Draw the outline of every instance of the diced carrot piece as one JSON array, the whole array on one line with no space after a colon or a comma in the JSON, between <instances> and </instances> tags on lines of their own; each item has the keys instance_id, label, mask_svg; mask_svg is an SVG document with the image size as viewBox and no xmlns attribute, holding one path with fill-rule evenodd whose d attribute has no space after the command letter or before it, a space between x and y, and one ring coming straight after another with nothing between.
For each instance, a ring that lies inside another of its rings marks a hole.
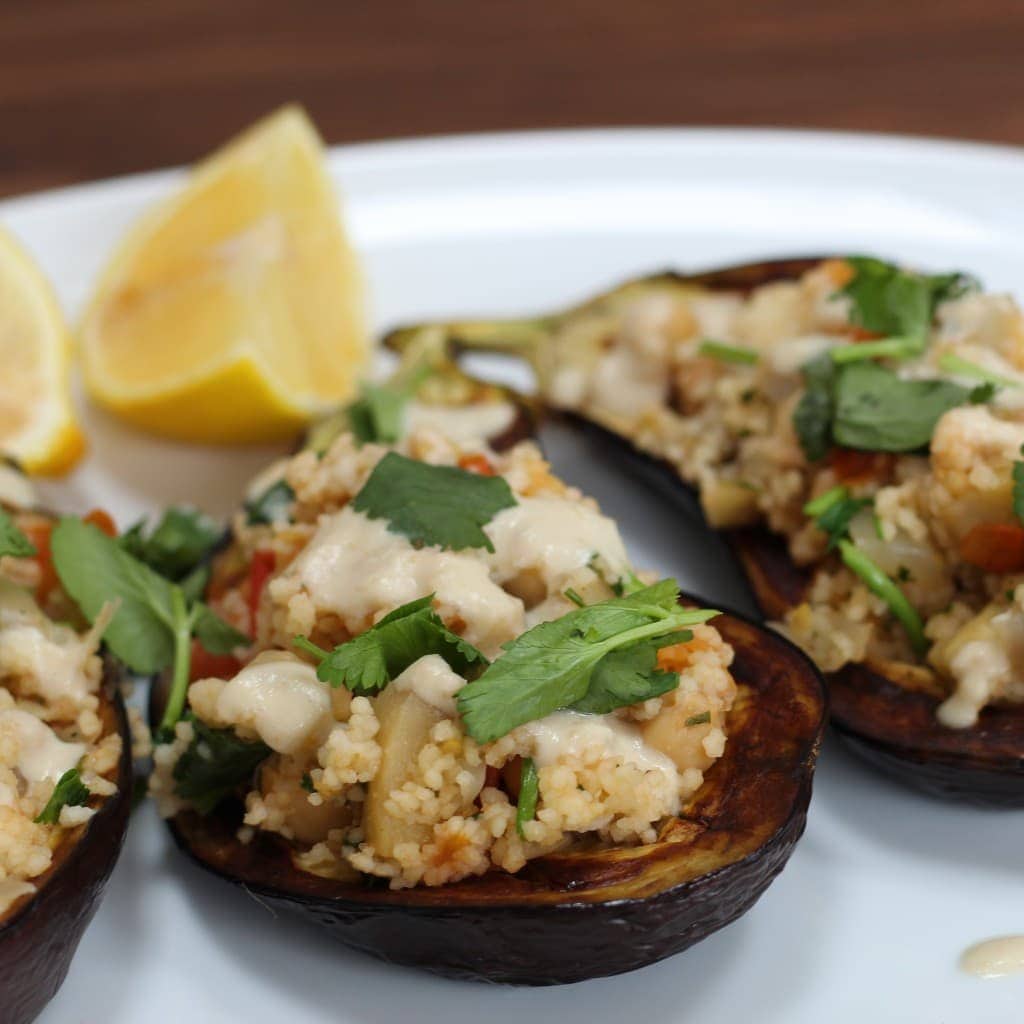
<instances>
[{"instance_id":1,"label":"diced carrot piece","mask_svg":"<svg viewBox=\"0 0 1024 1024\"><path fill-rule=\"evenodd\" d=\"M966 562L991 573L1004 573L1024 571L1024 526L1012 523L987 523L975 525L960 542L960 556Z\"/></svg>"},{"instance_id":2,"label":"diced carrot piece","mask_svg":"<svg viewBox=\"0 0 1024 1024\"><path fill-rule=\"evenodd\" d=\"M483 454L477 453L473 453L461 456L457 464L463 469L484 476L495 476L495 471L489 460Z\"/></svg>"},{"instance_id":3,"label":"diced carrot piece","mask_svg":"<svg viewBox=\"0 0 1024 1024\"><path fill-rule=\"evenodd\" d=\"M22 527L25 534L36 551L34 558L40 568L40 577L35 596L40 605L45 605L49 595L59 582L53 563L50 547L50 539L54 523L41 519L34 519Z\"/></svg>"},{"instance_id":4,"label":"diced carrot piece","mask_svg":"<svg viewBox=\"0 0 1024 1024\"><path fill-rule=\"evenodd\" d=\"M242 666L240 661L231 655L219 655L210 653L200 644L198 640L194 640L192 644L190 668L190 681L212 677L224 679L230 679L238 673Z\"/></svg>"},{"instance_id":5,"label":"diced carrot piece","mask_svg":"<svg viewBox=\"0 0 1024 1024\"><path fill-rule=\"evenodd\" d=\"M842 259L834 258L825 260L822 264L822 269L832 284L838 289L843 287L854 278L854 270L850 263Z\"/></svg>"},{"instance_id":6,"label":"diced carrot piece","mask_svg":"<svg viewBox=\"0 0 1024 1024\"><path fill-rule=\"evenodd\" d=\"M94 525L110 538L118 536L118 530L115 522L108 512L100 508L95 508L88 512L83 518L83 522Z\"/></svg>"}]
</instances>

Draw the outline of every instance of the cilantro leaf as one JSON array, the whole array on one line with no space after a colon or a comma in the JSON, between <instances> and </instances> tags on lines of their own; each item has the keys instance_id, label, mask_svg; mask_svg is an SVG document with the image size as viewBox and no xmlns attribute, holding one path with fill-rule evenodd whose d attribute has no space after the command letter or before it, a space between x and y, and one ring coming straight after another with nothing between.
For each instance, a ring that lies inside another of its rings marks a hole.
<instances>
[{"instance_id":1,"label":"cilantro leaf","mask_svg":"<svg viewBox=\"0 0 1024 1024\"><path fill-rule=\"evenodd\" d=\"M838 362L851 362L881 357L904 358L924 351L935 310L940 302L956 297L976 285L973 279L960 273L925 275L910 272L876 258L849 256L846 261L854 269L854 276L840 291L851 299L851 319L857 325L883 336L882 340L835 349L831 355Z\"/></svg>"},{"instance_id":2,"label":"cilantro leaf","mask_svg":"<svg viewBox=\"0 0 1024 1024\"><path fill-rule=\"evenodd\" d=\"M37 553L36 549L21 530L15 524L12 516L5 510L0 507L0 557L10 556L18 558L33 556Z\"/></svg>"},{"instance_id":3,"label":"cilantro leaf","mask_svg":"<svg viewBox=\"0 0 1024 1024\"><path fill-rule=\"evenodd\" d=\"M517 803L515 824L517 832L520 838L525 838L523 826L529 821L534 821L539 794L539 780L535 763L532 758L523 758L521 764L519 793Z\"/></svg>"},{"instance_id":4,"label":"cilantro leaf","mask_svg":"<svg viewBox=\"0 0 1024 1024\"><path fill-rule=\"evenodd\" d=\"M389 531L405 535L414 545L434 545L453 550L475 547L493 551L493 545L481 528L501 510L515 505L516 501L507 482L500 476L487 477L452 466L435 466L389 452L377 465L364 486L352 501L353 509L373 519L387 519Z\"/></svg>"},{"instance_id":5,"label":"cilantro leaf","mask_svg":"<svg viewBox=\"0 0 1024 1024\"><path fill-rule=\"evenodd\" d=\"M835 548L839 541L847 535L851 521L862 508L872 505L872 498L852 498L844 486L837 486L805 505L804 512L815 520L815 525L829 536L827 551Z\"/></svg>"},{"instance_id":6,"label":"cilantro leaf","mask_svg":"<svg viewBox=\"0 0 1024 1024\"><path fill-rule=\"evenodd\" d=\"M659 670L657 666L658 651L663 647L686 642L694 637L690 630L683 630L672 634L640 642L605 655L595 666L586 695L572 706L576 711L595 714L606 714L617 708L637 703L659 696L676 688L679 683L678 673Z\"/></svg>"},{"instance_id":7,"label":"cilantro leaf","mask_svg":"<svg viewBox=\"0 0 1024 1024\"><path fill-rule=\"evenodd\" d=\"M404 410L409 397L407 392L384 385L368 384L363 385L360 395L346 410L351 431L360 442L365 443L376 442L392 445L402 434Z\"/></svg>"},{"instance_id":8,"label":"cilantro leaf","mask_svg":"<svg viewBox=\"0 0 1024 1024\"><path fill-rule=\"evenodd\" d=\"M367 631L336 647L330 653L324 652L304 638L296 638L296 645L321 659L317 672L318 678L334 687L345 686L355 694L364 695L376 693L420 658L432 654L440 655L456 673L463 675L489 664L487 658L472 645L447 629L432 607L433 594L396 608Z\"/></svg>"},{"instance_id":9,"label":"cilantro leaf","mask_svg":"<svg viewBox=\"0 0 1024 1024\"><path fill-rule=\"evenodd\" d=\"M830 354L826 352L811 360L803 368L805 390L793 412L792 422L802 449L808 461L813 462L823 458L832 446L832 423L834 412L834 383L837 370Z\"/></svg>"},{"instance_id":10,"label":"cilantro leaf","mask_svg":"<svg viewBox=\"0 0 1024 1024\"><path fill-rule=\"evenodd\" d=\"M558 619L540 623L504 645L504 653L489 666L479 678L458 691L457 706L469 734L479 742L491 742L526 722L542 718L558 709L574 706L587 696L596 667L605 656L641 641L661 637L717 615L716 611L684 609L678 606L678 585L672 579L625 596L571 611ZM602 681L602 694L611 692L609 678ZM626 664L625 672L635 671L635 664Z\"/></svg>"},{"instance_id":11,"label":"cilantro leaf","mask_svg":"<svg viewBox=\"0 0 1024 1024\"><path fill-rule=\"evenodd\" d=\"M183 799L189 800L200 814L209 814L225 798L240 786L248 784L257 768L272 752L270 747L261 742L251 742L240 739L232 729L213 729L196 717L189 716L195 735L174 766L175 793Z\"/></svg>"},{"instance_id":12,"label":"cilantro leaf","mask_svg":"<svg viewBox=\"0 0 1024 1024\"><path fill-rule=\"evenodd\" d=\"M173 506L166 509L158 523L149 535L145 535L146 520L141 520L135 524L117 540L128 553L170 580L179 580L195 568L219 541L223 532L219 524L197 509L184 506Z\"/></svg>"},{"instance_id":13,"label":"cilantro leaf","mask_svg":"<svg viewBox=\"0 0 1024 1024\"><path fill-rule=\"evenodd\" d=\"M927 448L938 419L948 410L972 400L972 391L951 381L934 379L902 379L891 371L875 363L857 363L843 367L837 375L835 389L835 416L832 433L836 442L847 447L871 451L908 452Z\"/></svg>"},{"instance_id":14,"label":"cilantro leaf","mask_svg":"<svg viewBox=\"0 0 1024 1024\"><path fill-rule=\"evenodd\" d=\"M33 820L37 823L54 824L59 822L60 812L64 806L81 806L85 805L90 795L90 791L81 780L80 773L76 767L66 771L57 782L49 799L40 814Z\"/></svg>"},{"instance_id":15,"label":"cilantro leaf","mask_svg":"<svg viewBox=\"0 0 1024 1024\"><path fill-rule=\"evenodd\" d=\"M1012 504L1014 513L1020 522L1024 524L1024 462L1018 460L1013 463L1012 470ZM1024 446L1022 446L1020 454L1024 455Z\"/></svg>"},{"instance_id":16,"label":"cilantro leaf","mask_svg":"<svg viewBox=\"0 0 1024 1024\"><path fill-rule=\"evenodd\" d=\"M275 482L255 498L245 501L243 506L248 524L253 525L269 524L287 521L289 508L295 499L295 492L284 479Z\"/></svg>"}]
</instances>

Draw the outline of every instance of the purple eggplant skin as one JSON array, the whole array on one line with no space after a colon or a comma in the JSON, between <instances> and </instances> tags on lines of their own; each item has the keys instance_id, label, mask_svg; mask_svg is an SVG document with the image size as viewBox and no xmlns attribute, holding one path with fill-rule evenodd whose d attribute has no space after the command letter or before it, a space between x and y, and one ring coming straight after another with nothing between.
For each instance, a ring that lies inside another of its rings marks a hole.
<instances>
[{"instance_id":1,"label":"purple eggplant skin","mask_svg":"<svg viewBox=\"0 0 1024 1024\"><path fill-rule=\"evenodd\" d=\"M69 837L57 850L50 870L36 881L39 892L13 906L0 920L0 1021L4 1024L27 1024L38 1016L61 987L82 936L93 917L123 844L131 806L133 781L130 736L127 717L119 687L120 670L110 661L106 662L99 712L106 735L116 730L122 738L122 752L116 772L117 793L105 798L80 835Z\"/></svg>"},{"instance_id":2,"label":"purple eggplant skin","mask_svg":"<svg viewBox=\"0 0 1024 1024\"><path fill-rule=\"evenodd\" d=\"M891 663L854 664L828 676L831 695L831 722L837 734L859 756L894 779L932 795L987 806L1024 807L1024 706L986 707L975 727L954 731L939 724L935 716L939 697L899 684L909 668ZM722 531L718 534L741 566L758 607L766 618L775 619L800 602L809 583L810 575L792 561L782 540L763 527ZM630 440L576 413L561 413L566 420L591 436L629 471L675 501L687 517L704 524L696 492L669 463L636 447ZM748 264L692 275L667 272L645 279L652 284L699 284L709 289L747 292L764 284L797 278L827 257L805 257ZM455 356L464 347L456 332L450 337L449 350ZM471 343L474 348L489 347L479 333ZM388 337L400 344L402 330Z\"/></svg>"},{"instance_id":3,"label":"purple eggplant skin","mask_svg":"<svg viewBox=\"0 0 1024 1024\"><path fill-rule=\"evenodd\" d=\"M235 838L240 809L229 800L208 817L185 811L168 823L176 843L193 861L271 906L315 922L348 946L387 961L461 979L525 985L555 985L626 972L677 954L747 912L784 866L804 828L816 759L827 714L824 681L805 655L783 638L730 612L713 621L737 653L732 669L741 691L728 720L729 738L724 756L708 771L704 785L654 844L632 848L591 848L532 860L518 875L497 871L441 887L392 891L375 883L347 883L321 878L295 869L286 843L264 833L246 845Z\"/></svg>"}]
</instances>

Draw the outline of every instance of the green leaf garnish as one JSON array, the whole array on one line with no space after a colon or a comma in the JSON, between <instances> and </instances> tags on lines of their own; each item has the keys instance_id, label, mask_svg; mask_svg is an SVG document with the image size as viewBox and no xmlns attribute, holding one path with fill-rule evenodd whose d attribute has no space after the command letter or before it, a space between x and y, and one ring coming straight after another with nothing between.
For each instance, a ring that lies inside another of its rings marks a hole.
<instances>
[{"instance_id":1,"label":"green leaf garnish","mask_svg":"<svg viewBox=\"0 0 1024 1024\"><path fill-rule=\"evenodd\" d=\"M145 532L146 520L140 520L118 538L118 542L132 556L172 581L179 580L191 572L208 554L221 538L223 530L220 525L197 509L183 506L173 506L166 510L148 537Z\"/></svg>"},{"instance_id":2,"label":"green leaf garnish","mask_svg":"<svg viewBox=\"0 0 1024 1024\"><path fill-rule=\"evenodd\" d=\"M535 763L532 758L523 758L521 762L520 785L516 811L516 829L520 838L525 838L524 831L524 825L535 818L539 792L539 780Z\"/></svg>"},{"instance_id":3,"label":"green leaf garnish","mask_svg":"<svg viewBox=\"0 0 1024 1024\"><path fill-rule=\"evenodd\" d=\"M9 556L17 558L30 557L37 553L36 549L21 530L15 524L13 518L6 510L0 508L0 557Z\"/></svg>"},{"instance_id":4,"label":"green leaf garnish","mask_svg":"<svg viewBox=\"0 0 1024 1024\"><path fill-rule=\"evenodd\" d=\"M432 654L440 655L456 673L464 676L489 664L488 659L472 645L448 629L432 607L433 594L398 607L365 632L327 652L302 637L297 637L294 642L297 647L319 659L317 677L335 687L344 686L357 695L375 694L420 658Z\"/></svg>"},{"instance_id":5,"label":"green leaf garnish","mask_svg":"<svg viewBox=\"0 0 1024 1024\"><path fill-rule=\"evenodd\" d=\"M835 377L835 416L832 431L835 442L846 447L870 451L909 452L927 448L936 424L942 415L954 407L991 396L946 380L904 380L888 369L873 363L847 365Z\"/></svg>"},{"instance_id":6,"label":"green leaf garnish","mask_svg":"<svg viewBox=\"0 0 1024 1024\"><path fill-rule=\"evenodd\" d=\"M80 771L76 768L72 768L62 774L44 808L34 820L37 823L49 824L54 825L58 823L61 811L64 806L81 806L85 805L90 795L90 791L81 780Z\"/></svg>"},{"instance_id":7,"label":"green leaf garnish","mask_svg":"<svg viewBox=\"0 0 1024 1024\"><path fill-rule=\"evenodd\" d=\"M908 358L924 351L936 307L941 302L958 296L977 284L973 279L960 273L933 275L916 274L875 258L853 256L845 260L854 269L854 277L839 291L851 298L851 318L854 323L872 332L883 335L882 339L833 349L832 358L839 364L878 358Z\"/></svg>"},{"instance_id":8,"label":"green leaf garnish","mask_svg":"<svg viewBox=\"0 0 1024 1024\"><path fill-rule=\"evenodd\" d=\"M501 510L515 505L516 501L507 482L500 476L487 477L452 466L435 466L389 452L377 465L364 486L352 501L352 508L372 519L386 519L389 531L404 535L415 545L435 545L449 549L482 548L493 552L493 545L481 528Z\"/></svg>"},{"instance_id":9,"label":"green leaf garnish","mask_svg":"<svg viewBox=\"0 0 1024 1024\"><path fill-rule=\"evenodd\" d=\"M872 498L853 498L844 486L836 486L805 505L803 510L805 514L814 519L816 526L829 536L827 550L832 550L848 532L850 523L856 514L862 509L872 504Z\"/></svg>"},{"instance_id":10,"label":"green leaf garnish","mask_svg":"<svg viewBox=\"0 0 1024 1024\"><path fill-rule=\"evenodd\" d=\"M285 480L281 479L269 486L258 496L245 502L243 507L246 513L247 523L251 525L268 525L287 521L289 508L295 499L295 492Z\"/></svg>"},{"instance_id":11,"label":"green leaf garnish","mask_svg":"<svg viewBox=\"0 0 1024 1024\"><path fill-rule=\"evenodd\" d=\"M272 752L270 747L259 741L251 742L240 739L232 729L213 729L194 716L189 716L195 735L174 766L175 792L178 796L191 802L200 814L209 814L225 798L241 786L249 784L256 769Z\"/></svg>"},{"instance_id":12,"label":"green leaf garnish","mask_svg":"<svg viewBox=\"0 0 1024 1024\"><path fill-rule=\"evenodd\" d=\"M894 581L850 540L840 538L838 546L842 562L863 581L871 592L883 600L904 628L915 654L921 656L928 650L928 643L920 616Z\"/></svg>"},{"instance_id":13,"label":"green leaf garnish","mask_svg":"<svg viewBox=\"0 0 1024 1024\"><path fill-rule=\"evenodd\" d=\"M674 580L667 580L625 596L574 610L556 620L540 623L504 645L504 652L479 677L457 693L457 705L468 733L479 743L491 742L526 722L542 718L558 709L576 706L586 698L599 662L611 653L662 637L662 647L670 643L681 628L703 622L719 613L713 610L684 609L678 605L678 586ZM637 690L633 676L641 672L639 656L613 661L599 677L604 703L609 703L618 688L628 697ZM663 686L663 680L648 680L649 687Z\"/></svg>"},{"instance_id":14,"label":"green leaf garnish","mask_svg":"<svg viewBox=\"0 0 1024 1024\"><path fill-rule=\"evenodd\" d=\"M376 442L386 444L394 444L402 434L404 412L409 396L406 391L384 385L364 384L359 397L346 409L351 431L361 443Z\"/></svg>"},{"instance_id":15,"label":"green leaf garnish","mask_svg":"<svg viewBox=\"0 0 1024 1024\"><path fill-rule=\"evenodd\" d=\"M809 361L802 369L805 385L805 390L792 414L793 425L802 449L808 461L813 462L823 458L832 446L832 422L834 414L834 382L837 370L830 356L827 352Z\"/></svg>"},{"instance_id":16,"label":"green leaf garnish","mask_svg":"<svg viewBox=\"0 0 1024 1024\"><path fill-rule=\"evenodd\" d=\"M1012 471L1012 507L1018 521L1024 524L1024 462L1018 460L1013 462ZM1024 446L1022 446L1020 454L1024 455Z\"/></svg>"},{"instance_id":17,"label":"green leaf garnish","mask_svg":"<svg viewBox=\"0 0 1024 1024\"><path fill-rule=\"evenodd\" d=\"M51 533L51 550L54 566L64 588L92 623L110 601L119 601L117 611L103 636L111 651L133 671L148 676L173 664L173 676L167 705L158 736L166 742L183 711L188 683L193 631L203 643L210 642L219 654L248 640L221 621L200 602L189 603L182 588L163 577L127 552L123 546L94 526L73 518L62 518Z\"/></svg>"},{"instance_id":18,"label":"green leaf garnish","mask_svg":"<svg viewBox=\"0 0 1024 1024\"><path fill-rule=\"evenodd\" d=\"M752 365L757 363L760 355L752 349L735 346L709 339L700 342L697 353L728 363Z\"/></svg>"}]
</instances>

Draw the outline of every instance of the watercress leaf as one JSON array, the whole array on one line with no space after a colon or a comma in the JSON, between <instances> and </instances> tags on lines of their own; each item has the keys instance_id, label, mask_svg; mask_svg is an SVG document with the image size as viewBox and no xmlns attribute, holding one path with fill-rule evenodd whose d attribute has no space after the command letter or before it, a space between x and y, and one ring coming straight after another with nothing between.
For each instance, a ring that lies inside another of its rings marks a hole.
<instances>
[{"instance_id":1,"label":"watercress leaf","mask_svg":"<svg viewBox=\"0 0 1024 1024\"><path fill-rule=\"evenodd\" d=\"M516 501L507 482L500 476L488 477L451 466L435 466L389 452L377 465L364 486L352 501L353 509L373 519L386 519L389 531L405 535L414 545L436 545L447 549L483 548L493 552L493 545L481 528L501 510L515 505Z\"/></svg>"},{"instance_id":2,"label":"watercress leaf","mask_svg":"<svg viewBox=\"0 0 1024 1024\"><path fill-rule=\"evenodd\" d=\"M37 553L36 549L26 536L16 525L11 515L5 509L0 509L0 557L9 556L19 558L32 556Z\"/></svg>"},{"instance_id":3,"label":"watercress leaf","mask_svg":"<svg viewBox=\"0 0 1024 1024\"><path fill-rule=\"evenodd\" d=\"M272 484L255 498L247 500L244 505L248 525L266 525L287 521L290 508L295 499L295 492L283 478Z\"/></svg>"},{"instance_id":4,"label":"watercress leaf","mask_svg":"<svg viewBox=\"0 0 1024 1024\"><path fill-rule=\"evenodd\" d=\"M627 596L572 610L560 618L539 624L504 645L504 652L479 677L458 692L457 705L469 734L479 742L491 742L520 725L575 704L587 695L595 667L609 652L641 641L669 634L717 615L713 610L684 609L675 604L670 612L663 607L663 592L679 590L674 581L667 581Z\"/></svg>"},{"instance_id":5,"label":"watercress leaf","mask_svg":"<svg viewBox=\"0 0 1024 1024\"><path fill-rule=\"evenodd\" d=\"M606 714L616 709L653 698L675 689L679 683L679 676L675 672L659 670L657 666L658 652L662 647L687 642L693 638L692 631L682 630L668 635L636 643L605 655L594 668L587 693L572 706L575 711L597 714Z\"/></svg>"},{"instance_id":6,"label":"watercress leaf","mask_svg":"<svg viewBox=\"0 0 1024 1024\"><path fill-rule=\"evenodd\" d=\"M389 682L420 658L433 654L441 656L457 674L466 675L489 664L487 658L472 645L449 630L431 606L432 594L395 609L367 631L336 647L321 660L317 672L319 678L335 687L344 685L354 693L365 695L378 692ZM305 643L298 643L302 649L316 656L318 650Z\"/></svg>"},{"instance_id":7,"label":"watercress leaf","mask_svg":"<svg viewBox=\"0 0 1024 1024\"><path fill-rule=\"evenodd\" d=\"M184 506L173 506L166 509L152 532L145 537L143 520L135 524L119 538L119 543L132 555L169 579L178 580L199 564L219 541L223 531L219 524L195 508Z\"/></svg>"},{"instance_id":8,"label":"watercress leaf","mask_svg":"<svg viewBox=\"0 0 1024 1024\"><path fill-rule=\"evenodd\" d=\"M836 379L836 403L833 435L836 442L847 447L871 451L908 452L927 448L939 417L950 409L969 401L970 390L948 380L905 380L878 364L867 362L850 364L841 368Z\"/></svg>"},{"instance_id":9,"label":"watercress leaf","mask_svg":"<svg viewBox=\"0 0 1024 1024\"><path fill-rule=\"evenodd\" d=\"M207 562L198 565L179 581L178 585L182 591L187 602L192 603L198 601L204 594L211 575L211 567Z\"/></svg>"},{"instance_id":10,"label":"watercress leaf","mask_svg":"<svg viewBox=\"0 0 1024 1024\"><path fill-rule=\"evenodd\" d=\"M82 806L86 804L90 795L90 791L81 780L80 773L76 767L66 771L57 782L49 799L40 814L33 820L37 823L58 824L61 810L65 806Z\"/></svg>"},{"instance_id":11,"label":"watercress leaf","mask_svg":"<svg viewBox=\"0 0 1024 1024\"><path fill-rule=\"evenodd\" d=\"M239 647L250 645L250 638L230 625L213 612L206 604L197 601L193 603L191 610L193 634L205 650L212 654L229 654Z\"/></svg>"},{"instance_id":12,"label":"watercress leaf","mask_svg":"<svg viewBox=\"0 0 1024 1024\"><path fill-rule=\"evenodd\" d=\"M106 602L119 599L119 608L103 636L107 645L131 670L141 674L152 674L168 666L173 661L175 616L172 610L172 584L124 550L119 544L96 527L74 518L62 518L51 533L51 551L55 569L66 592L73 598L90 621L95 621Z\"/></svg>"},{"instance_id":13,"label":"watercress leaf","mask_svg":"<svg viewBox=\"0 0 1024 1024\"><path fill-rule=\"evenodd\" d=\"M194 732L193 739L177 761L173 770L176 794L183 799L189 800L200 814L209 814L225 798L241 786L249 784L256 769L272 753L271 748L261 742L251 742L240 739L232 729L213 729L194 716L189 716Z\"/></svg>"},{"instance_id":14,"label":"watercress leaf","mask_svg":"<svg viewBox=\"0 0 1024 1024\"><path fill-rule=\"evenodd\" d=\"M832 446L832 422L834 410L834 382L837 368L827 351L807 363L803 368L805 390L794 411L792 419L795 432L806 458L812 462L823 458Z\"/></svg>"},{"instance_id":15,"label":"watercress leaf","mask_svg":"<svg viewBox=\"0 0 1024 1024\"><path fill-rule=\"evenodd\" d=\"M539 779L535 763L532 758L523 758L521 762L520 781L516 812L516 829L520 838L525 838L524 831L524 825L528 822L534 820L539 796Z\"/></svg>"}]
</instances>

